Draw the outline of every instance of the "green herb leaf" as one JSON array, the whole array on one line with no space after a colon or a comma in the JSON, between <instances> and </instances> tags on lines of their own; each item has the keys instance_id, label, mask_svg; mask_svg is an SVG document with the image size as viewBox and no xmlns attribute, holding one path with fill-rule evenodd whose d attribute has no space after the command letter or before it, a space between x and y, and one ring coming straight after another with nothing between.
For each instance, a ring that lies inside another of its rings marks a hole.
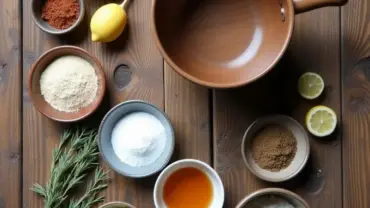
<instances>
[{"instance_id":1,"label":"green herb leaf","mask_svg":"<svg viewBox=\"0 0 370 208\"><path fill-rule=\"evenodd\" d=\"M36 183L31 189L33 191L43 197L46 197L46 192L44 188L40 185Z\"/></svg>"},{"instance_id":2,"label":"green herb leaf","mask_svg":"<svg viewBox=\"0 0 370 208\"><path fill-rule=\"evenodd\" d=\"M91 206L104 200L104 197L97 195L108 186L105 182L108 178L106 173L99 166L98 156L99 156L97 144L97 131L84 128L78 128L74 131L68 130L63 133L60 140L60 144L53 150L52 157L52 161L49 180L43 188L40 184L36 184L30 189L44 198L44 208L90 208ZM95 170L94 180L93 180L88 184L84 195L80 199L75 199L71 196L71 192L78 186L84 183L86 178L92 170Z\"/></svg>"}]
</instances>

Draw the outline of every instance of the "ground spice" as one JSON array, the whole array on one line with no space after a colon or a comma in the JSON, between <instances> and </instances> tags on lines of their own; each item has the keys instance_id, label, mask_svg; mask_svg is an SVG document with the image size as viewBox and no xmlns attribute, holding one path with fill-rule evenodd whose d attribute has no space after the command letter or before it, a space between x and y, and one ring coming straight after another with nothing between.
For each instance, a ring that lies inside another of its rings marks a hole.
<instances>
[{"instance_id":1,"label":"ground spice","mask_svg":"<svg viewBox=\"0 0 370 208\"><path fill-rule=\"evenodd\" d=\"M252 153L253 157L256 162L261 168L269 170L275 172L277 172L287 167L292 161L296 153L297 149L297 142L292 132L284 127L277 125L268 125L259 132L257 134L252 142Z\"/></svg>"},{"instance_id":2,"label":"ground spice","mask_svg":"<svg viewBox=\"0 0 370 208\"><path fill-rule=\"evenodd\" d=\"M75 23L79 16L80 10L80 6L77 0L46 0L46 1L42 9L42 11L41 18L46 21L48 22L48 24L55 28L60 29L64 29L68 28Z\"/></svg>"}]
</instances>

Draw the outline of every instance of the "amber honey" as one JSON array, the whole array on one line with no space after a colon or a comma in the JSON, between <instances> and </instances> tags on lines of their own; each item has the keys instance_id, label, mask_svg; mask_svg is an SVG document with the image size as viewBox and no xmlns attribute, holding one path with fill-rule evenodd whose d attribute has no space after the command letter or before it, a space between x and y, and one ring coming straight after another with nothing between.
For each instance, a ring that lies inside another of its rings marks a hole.
<instances>
[{"instance_id":1,"label":"amber honey","mask_svg":"<svg viewBox=\"0 0 370 208\"><path fill-rule=\"evenodd\" d=\"M213 196L213 190L211 182L207 175L198 169L194 168L183 168L178 170L171 174L165 182L164 186L163 197L166 204L168 208L208 208L211 203Z\"/></svg>"}]
</instances>

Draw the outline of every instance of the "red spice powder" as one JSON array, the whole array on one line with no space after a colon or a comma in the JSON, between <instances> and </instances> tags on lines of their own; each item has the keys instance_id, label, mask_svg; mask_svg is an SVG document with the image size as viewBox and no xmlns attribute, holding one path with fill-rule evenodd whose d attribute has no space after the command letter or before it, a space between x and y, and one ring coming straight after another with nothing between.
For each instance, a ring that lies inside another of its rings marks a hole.
<instances>
[{"instance_id":1,"label":"red spice powder","mask_svg":"<svg viewBox=\"0 0 370 208\"><path fill-rule=\"evenodd\" d=\"M80 10L80 6L77 0L46 0L46 1L42 9L42 16L41 14L42 19L48 22L48 24L55 28L60 29L64 29L68 28L73 25L76 20L78 19Z\"/></svg>"}]
</instances>

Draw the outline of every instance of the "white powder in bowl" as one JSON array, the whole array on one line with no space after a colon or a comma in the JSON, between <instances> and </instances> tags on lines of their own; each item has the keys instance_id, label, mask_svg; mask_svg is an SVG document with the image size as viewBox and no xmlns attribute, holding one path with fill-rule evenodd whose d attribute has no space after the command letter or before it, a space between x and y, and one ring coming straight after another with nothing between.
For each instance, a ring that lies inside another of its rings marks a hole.
<instances>
[{"instance_id":1,"label":"white powder in bowl","mask_svg":"<svg viewBox=\"0 0 370 208\"><path fill-rule=\"evenodd\" d=\"M93 102L96 96L98 88L98 79L95 70L91 64L83 58L76 56L71 56L63 56L55 60L50 64L47 67L42 73L40 79L40 87L41 93L44 97L45 101L49 103L54 109L65 112L73 112L77 111Z\"/></svg>"},{"instance_id":2,"label":"white powder in bowl","mask_svg":"<svg viewBox=\"0 0 370 208\"><path fill-rule=\"evenodd\" d=\"M113 129L111 139L113 150L117 156L122 162L134 167L142 167L154 163L164 151L167 137L165 129L161 122L154 116L148 113L140 112L135 112L127 115L117 122Z\"/></svg>"}]
</instances>

